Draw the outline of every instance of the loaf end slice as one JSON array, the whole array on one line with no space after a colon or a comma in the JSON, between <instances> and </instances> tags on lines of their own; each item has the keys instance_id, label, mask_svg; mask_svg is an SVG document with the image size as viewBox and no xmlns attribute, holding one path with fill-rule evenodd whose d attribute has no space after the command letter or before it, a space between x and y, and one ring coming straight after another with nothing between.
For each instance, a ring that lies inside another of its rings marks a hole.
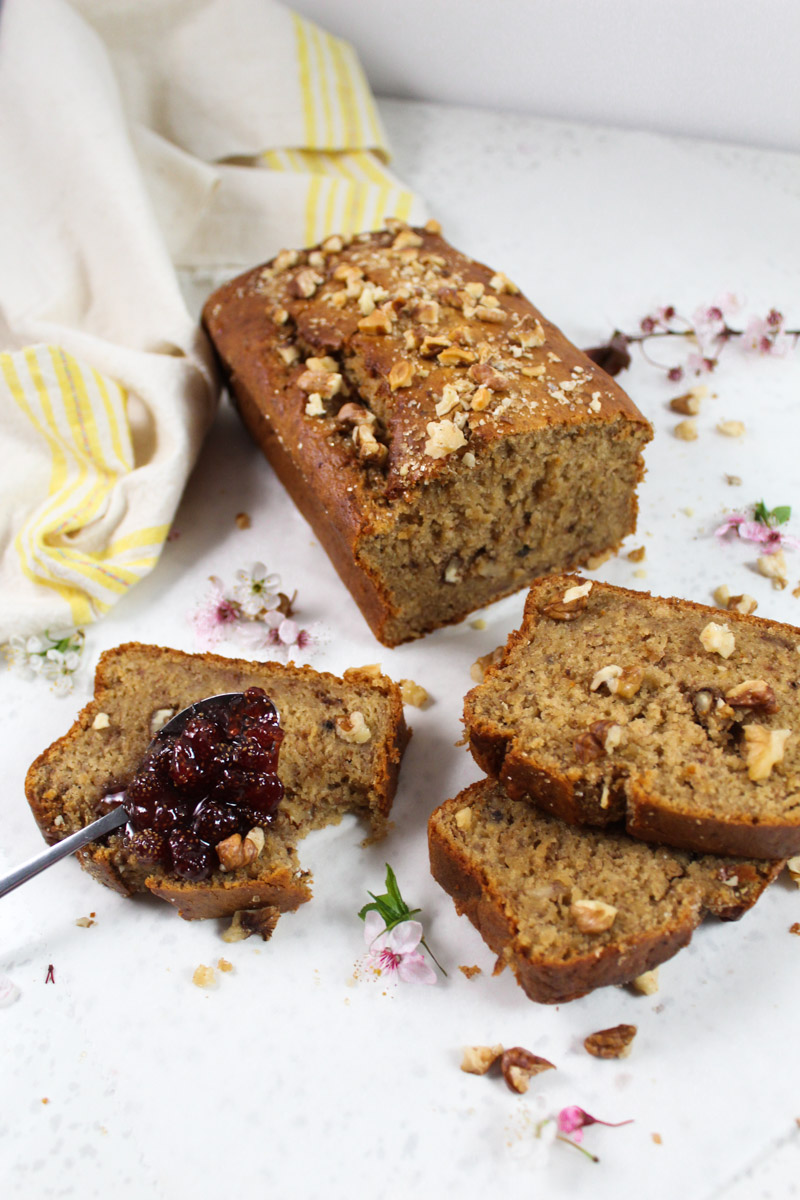
<instances>
[{"instance_id":1,"label":"loaf end slice","mask_svg":"<svg viewBox=\"0 0 800 1200\"><path fill-rule=\"evenodd\" d=\"M359 670L347 671L343 678L290 664L252 662L208 654L193 654L131 642L104 653L97 664L94 698L79 714L70 731L41 754L27 771L26 795L45 839L52 844L95 819L104 796L125 789L160 723L192 703L210 695L244 691L253 685L264 689L278 709L284 734L277 770L286 794L265 832L265 846L254 863L231 872L218 871L200 884L183 881L136 858L122 830L78 853L81 865L101 882L124 895L149 891L173 905L186 918L226 916L242 909L270 906L289 912L310 898L309 875L301 869L294 846L311 830L339 821L345 812L356 812L377 837L384 833L397 784L400 761L409 737L398 687L386 677ZM342 739L337 723L358 710L370 735L361 744Z\"/></svg>"},{"instance_id":2,"label":"loaf end slice","mask_svg":"<svg viewBox=\"0 0 800 1200\"><path fill-rule=\"evenodd\" d=\"M631 836L702 852L776 859L800 853L800 632L791 626L676 599L665 599L572 576L557 576L536 582L528 595L522 626L510 636L502 658L465 700L465 721L473 755L487 772L501 779L509 791L570 822L601 826L623 822Z\"/></svg>"},{"instance_id":3,"label":"loaf end slice","mask_svg":"<svg viewBox=\"0 0 800 1200\"><path fill-rule=\"evenodd\" d=\"M390 229L349 238L334 237L307 251L286 251L214 292L202 316L244 421L310 525L380 641L390 646L418 637L521 587L540 574L575 566L617 546L635 527L643 448L653 429L618 385L545 318L507 277L457 251L431 228L412 229L393 223Z\"/></svg>"},{"instance_id":4,"label":"loaf end slice","mask_svg":"<svg viewBox=\"0 0 800 1200\"><path fill-rule=\"evenodd\" d=\"M782 865L687 854L644 844L622 833L576 828L509 797L498 782L489 780L478 782L438 808L428 821L431 874L452 897L459 913L467 916L502 963L510 966L528 998L546 1004L572 1000L600 986L625 983L668 959L688 943L706 912L728 919L739 917L754 903Z\"/></svg>"}]
</instances>

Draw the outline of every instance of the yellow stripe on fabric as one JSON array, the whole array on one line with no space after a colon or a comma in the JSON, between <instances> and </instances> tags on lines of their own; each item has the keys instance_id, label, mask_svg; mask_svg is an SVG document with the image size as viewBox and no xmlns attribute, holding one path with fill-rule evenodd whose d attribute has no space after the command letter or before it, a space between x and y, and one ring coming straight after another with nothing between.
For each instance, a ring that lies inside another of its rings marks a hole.
<instances>
[{"instance_id":1,"label":"yellow stripe on fabric","mask_svg":"<svg viewBox=\"0 0 800 1200\"><path fill-rule=\"evenodd\" d=\"M96 561L97 556L64 546L49 547L49 553L52 558L82 577L86 582L113 593L120 594L128 589L138 579L138 575L123 564L115 564L113 568ZM95 590L92 594L94 599L100 599Z\"/></svg>"},{"instance_id":2,"label":"yellow stripe on fabric","mask_svg":"<svg viewBox=\"0 0 800 1200\"><path fill-rule=\"evenodd\" d=\"M410 215L414 200L414 196L412 192L406 190L402 190L395 207L395 215L401 220L407 221Z\"/></svg>"},{"instance_id":3,"label":"yellow stripe on fabric","mask_svg":"<svg viewBox=\"0 0 800 1200\"><path fill-rule=\"evenodd\" d=\"M110 543L107 549L99 554L100 558L121 554L132 548L139 548L159 545L165 541L170 528L166 523L155 526L147 527L119 538Z\"/></svg>"},{"instance_id":4,"label":"yellow stripe on fabric","mask_svg":"<svg viewBox=\"0 0 800 1200\"><path fill-rule=\"evenodd\" d=\"M319 102L321 119L320 123L324 129L324 134L321 139L321 148L331 151L337 145L334 136L334 116L329 77L329 69L323 39L321 32L316 26L312 26L311 33L312 42L316 58L316 66L315 77L319 91Z\"/></svg>"},{"instance_id":5,"label":"yellow stripe on fabric","mask_svg":"<svg viewBox=\"0 0 800 1200\"><path fill-rule=\"evenodd\" d=\"M314 98L311 77L310 59L307 35L307 24L297 13L292 14L297 44L297 49L299 69L299 78L303 110L306 141L309 146L317 145Z\"/></svg>"},{"instance_id":6,"label":"yellow stripe on fabric","mask_svg":"<svg viewBox=\"0 0 800 1200\"><path fill-rule=\"evenodd\" d=\"M381 168L376 160L375 156L370 152L359 152L358 154L352 155L367 178L371 182L381 186L387 185L391 187L396 186L395 182L390 175Z\"/></svg>"},{"instance_id":7,"label":"yellow stripe on fabric","mask_svg":"<svg viewBox=\"0 0 800 1200\"><path fill-rule=\"evenodd\" d=\"M363 116L364 122L370 131L373 145L378 154L387 161L390 157L388 148L382 136L375 104L358 59L351 45L343 41L341 45L344 64L350 79L354 100ZM368 140L365 135L362 145Z\"/></svg>"},{"instance_id":8,"label":"yellow stripe on fabric","mask_svg":"<svg viewBox=\"0 0 800 1200\"><path fill-rule=\"evenodd\" d=\"M73 442L72 449L79 473L78 485L69 491L71 496L84 485L88 485L88 490L79 504L66 512L55 529L48 531L58 533L82 528L97 512L111 487L106 477L109 472L98 439L94 419L85 389L78 364L57 347L47 347L54 369L69 430Z\"/></svg>"},{"instance_id":9,"label":"yellow stripe on fabric","mask_svg":"<svg viewBox=\"0 0 800 1200\"><path fill-rule=\"evenodd\" d=\"M123 436L115 402L107 387L106 378L95 369L91 367L91 374L99 393L105 412L113 449L121 469L126 472L132 470L134 466L132 445L129 437L127 446L122 446ZM118 394L118 400L121 411L120 416L124 418L127 396L125 389L114 380L112 385Z\"/></svg>"},{"instance_id":10,"label":"yellow stripe on fabric","mask_svg":"<svg viewBox=\"0 0 800 1200\"><path fill-rule=\"evenodd\" d=\"M334 66L339 103L343 114L345 133L345 143L350 149L363 146L362 124L357 105L354 101L352 84L346 62L341 41L328 35Z\"/></svg>"}]
</instances>

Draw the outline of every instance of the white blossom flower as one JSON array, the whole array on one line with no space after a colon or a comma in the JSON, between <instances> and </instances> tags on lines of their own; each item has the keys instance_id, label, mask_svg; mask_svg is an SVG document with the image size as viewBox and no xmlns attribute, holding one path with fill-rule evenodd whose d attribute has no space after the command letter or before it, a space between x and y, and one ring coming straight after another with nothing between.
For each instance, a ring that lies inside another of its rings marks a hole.
<instances>
[{"instance_id":1,"label":"white blossom flower","mask_svg":"<svg viewBox=\"0 0 800 1200\"><path fill-rule=\"evenodd\" d=\"M249 569L237 570L236 575L237 583L234 587L234 596L245 616L251 619L259 619L264 612L269 612L277 609L280 603L280 577L276 574L267 574L265 565L260 562L254 562Z\"/></svg>"}]
</instances>

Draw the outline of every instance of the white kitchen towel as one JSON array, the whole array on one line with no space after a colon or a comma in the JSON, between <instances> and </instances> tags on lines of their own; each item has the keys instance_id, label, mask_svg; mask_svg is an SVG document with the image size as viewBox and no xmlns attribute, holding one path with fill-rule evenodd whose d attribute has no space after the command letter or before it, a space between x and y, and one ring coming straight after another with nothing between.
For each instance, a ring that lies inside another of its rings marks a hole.
<instances>
[{"instance_id":1,"label":"white kitchen towel","mask_svg":"<svg viewBox=\"0 0 800 1200\"><path fill-rule=\"evenodd\" d=\"M309 244L334 231L376 227L388 215L424 220L423 206L387 171L388 149L372 98L352 49L270 0L6 0L0 11L0 439L0 640L89 623L154 566L215 407L218 389L206 344L182 299L175 266L223 271L260 262L287 245Z\"/></svg>"}]
</instances>

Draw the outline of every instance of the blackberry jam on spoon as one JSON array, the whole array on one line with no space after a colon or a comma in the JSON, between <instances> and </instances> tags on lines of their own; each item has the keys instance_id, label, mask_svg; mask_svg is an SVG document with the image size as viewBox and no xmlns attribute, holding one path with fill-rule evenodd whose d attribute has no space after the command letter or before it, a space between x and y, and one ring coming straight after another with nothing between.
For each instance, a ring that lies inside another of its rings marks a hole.
<instances>
[{"instance_id":1,"label":"blackberry jam on spoon","mask_svg":"<svg viewBox=\"0 0 800 1200\"><path fill-rule=\"evenodd\" d=\"M125 849L145 863L159 865L178 878L196 882L207 878L220 866L216 846L237 834L243 836L255 826L267 827L284 793L276 772L282 734L277 711L262 689L255 687L244 691L205 698L180 711L164 725L150 744L137 771L125 790L107 795L98 806L105 814L0 880L0 897L62 858L125 825Z\"/></svg>"}]
</instances>

